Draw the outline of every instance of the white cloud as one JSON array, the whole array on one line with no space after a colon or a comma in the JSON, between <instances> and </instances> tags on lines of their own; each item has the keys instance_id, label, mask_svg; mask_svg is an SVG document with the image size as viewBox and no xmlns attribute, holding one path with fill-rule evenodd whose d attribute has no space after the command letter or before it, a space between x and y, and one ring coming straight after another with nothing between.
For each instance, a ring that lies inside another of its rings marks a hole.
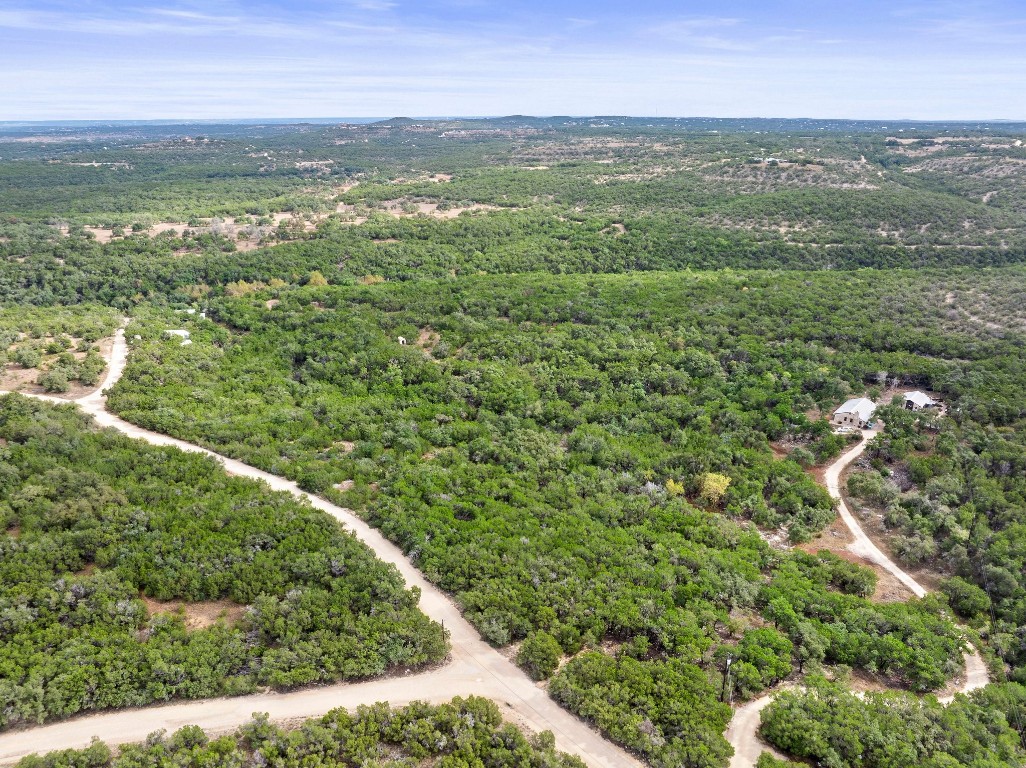
<instances>
[{"instance_id":1,"label":"white cloud","mask_svg":"<svg viewBox=\"0 0 1026 768\"><path fill-rule=\"evenodd\" d=\"M742 23L741 19L734 17L693 17L691 18L684 18L672 19L661 25L662 29L686 33L714 28L735 27Z\"/></svg>"},{"instance_id":2,"label":"white cloud","mask_svg":"<svg viewBox=\"0 0 1026 768\"><path fill-rule=\"evenodd\" d=\"M347 4L360 10L371 11L387 11L396 7L398 3L391 0L347 0Z\"/></svg>"},{"instance_id":3,"label":"white cloud","mask_svg":"<svg viewBox=\"0 0 1026 768\"><path fill-rule=\"evenodd\" d=\"M176 18L208 22L221 22L225 20L225 16L214 16L197 12L174 9L151 8L153 9L140 9L145 12L151 14ZM231 17L232 21L237 20L237 17Z\"/></svg>"},{"instance_id":4,"label":"white cloud","mask_svg":"<svg viewBox=\"0 0 1026 768\"><path fill-rule=\"evenodd\" d=\"M839 37L857 34L849 29L794 29L726 16L676 17L660 24L646 17L614 26L608 18L551 17L552 29L539 28L537 20L428 23L387 11L388 2L358 0L336 4L331 11L289 15L251 12L234 0L206 0L203 5L164 0L160 6L121 11L59 13L45 6L0 9L0 27L22 31L4 35L0 67L19 76L0 79L0 119L376 116L396 114L673 114L955 118L1026 118L1026 103L1015 95L1026 92L1026 46L1010 46L970 58L951 55L948 47L931 56L903 45L885 52L852 45Z\"/></svg>"}]
</instances>

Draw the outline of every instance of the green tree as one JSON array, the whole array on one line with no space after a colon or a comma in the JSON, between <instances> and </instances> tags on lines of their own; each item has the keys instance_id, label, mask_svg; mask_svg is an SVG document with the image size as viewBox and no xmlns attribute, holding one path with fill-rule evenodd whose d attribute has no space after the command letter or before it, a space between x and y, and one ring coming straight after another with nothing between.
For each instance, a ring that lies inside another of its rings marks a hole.
<instances>
[{"instance_id":1,"label":"green tree","mask_svg":"<svg viewBox=\"0 0 1026 768\"><path fill-rule=\"evenodd\" d=\"M528 635L521 645L516 658L517 662L528 674L533 680L541 680L549 678L557 667L562 656L562 649L558 641L549 633L539 630Z\"/></svg>"}]
</instances>

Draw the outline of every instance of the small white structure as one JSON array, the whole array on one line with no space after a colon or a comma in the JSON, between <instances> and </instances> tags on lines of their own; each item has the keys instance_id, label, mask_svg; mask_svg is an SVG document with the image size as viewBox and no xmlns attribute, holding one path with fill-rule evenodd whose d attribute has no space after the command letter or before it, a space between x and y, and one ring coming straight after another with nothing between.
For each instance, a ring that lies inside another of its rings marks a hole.
<instances>
[{"instance_id":1,"label":"small white structure","mask_svg":"<svg viewBox=\"0 0 1026 768\"><path fill-rule=\"evenodd\" d=\"M169 336L177 336L182 339L181 344L182 346L191 344L190 332L188 330L180 329L167 329L164 333Z\"/></svg>"},{"instance_id":2,"label":"small white structure","mask_svg":"<svg viewBox=\"0 0 1026 768\"><path fill-rule=\"evenodd\" d=\"M834 412L832 423L836 425L861 429L865 428L871 421L876 409L875 403L867 398L855 398L847 401Z\"/></svg>"},{"instance_id":3,"label":"small white structure","mask_svg":"<svg viewBox=\"0 0 1026 768\"><path fill-rule=\"evenodd\" d=\"M904 399L904 407L909 410L916 411L933 408L937 406L937 402L921 391L913 391L905 394Z\"/></svg>"},{"instance_id":4,"label":"small white structure","mask_svg":"<svg viewBox=\"0 0 1026 768\"><path fill-rule=\"evenodd\" d=\"M404 346L408 344L408 340L404 337L400 335L397 339L397 340L399 344Z\"/></svg>"}]
</instances>

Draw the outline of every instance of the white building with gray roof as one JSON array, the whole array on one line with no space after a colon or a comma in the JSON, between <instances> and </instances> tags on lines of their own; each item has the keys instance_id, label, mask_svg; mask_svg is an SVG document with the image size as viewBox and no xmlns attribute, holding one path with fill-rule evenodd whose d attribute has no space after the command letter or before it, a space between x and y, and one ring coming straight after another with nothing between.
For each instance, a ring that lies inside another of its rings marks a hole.
<instances>
[{"instance_id":1,"label":"white building with gray roof","mask_svg":"<svg viewBox=\"0 0 1026 768\"><path fill-rule=\"evenodd\" d=\"M861 429L865 428L871 421L876 409L876 404L868 398L854 398L847 401L833 413L832 423L836 425Z\"/></svg>"},{"instance_id":2,"label":"white building with gray roof","mask_svg":"<svg viewBox=\"0 0 1026 768\"><path fill-rule=\"evenodd\" d=\"M904 407L909 410L918 411L935 407L939 404L923 392L919 391L913 391L905 394L904 399Z\"/></svg>"}]
</instances>

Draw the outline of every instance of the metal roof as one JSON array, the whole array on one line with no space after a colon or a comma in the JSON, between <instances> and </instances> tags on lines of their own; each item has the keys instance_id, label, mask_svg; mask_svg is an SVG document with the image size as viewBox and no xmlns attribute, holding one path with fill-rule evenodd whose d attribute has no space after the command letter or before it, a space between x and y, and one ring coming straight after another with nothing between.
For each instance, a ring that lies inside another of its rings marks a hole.
<instances>
[{"instance_id":1,"label":"metal roof","mask_svg":"<svg viewBox=\"0 0 1026 768\"><path fill-rule=\"evenodd\" d=\"M867 421L872 417L877 405L867 398L855 398L847 401L834 413L838 414L857 413L862 421Z\"/></svg>"},{"instance_id":2,"label":"metal roof","mask_svg":"<svg viewBox=\"0 0 1026 768\"><path fill-rule=\"evenodd\" d=\"M921 391L913 391L905 394L905 400L910 401L920 407L927 407L935 404L937 402Z\"/></svg>"}]
</instances>

